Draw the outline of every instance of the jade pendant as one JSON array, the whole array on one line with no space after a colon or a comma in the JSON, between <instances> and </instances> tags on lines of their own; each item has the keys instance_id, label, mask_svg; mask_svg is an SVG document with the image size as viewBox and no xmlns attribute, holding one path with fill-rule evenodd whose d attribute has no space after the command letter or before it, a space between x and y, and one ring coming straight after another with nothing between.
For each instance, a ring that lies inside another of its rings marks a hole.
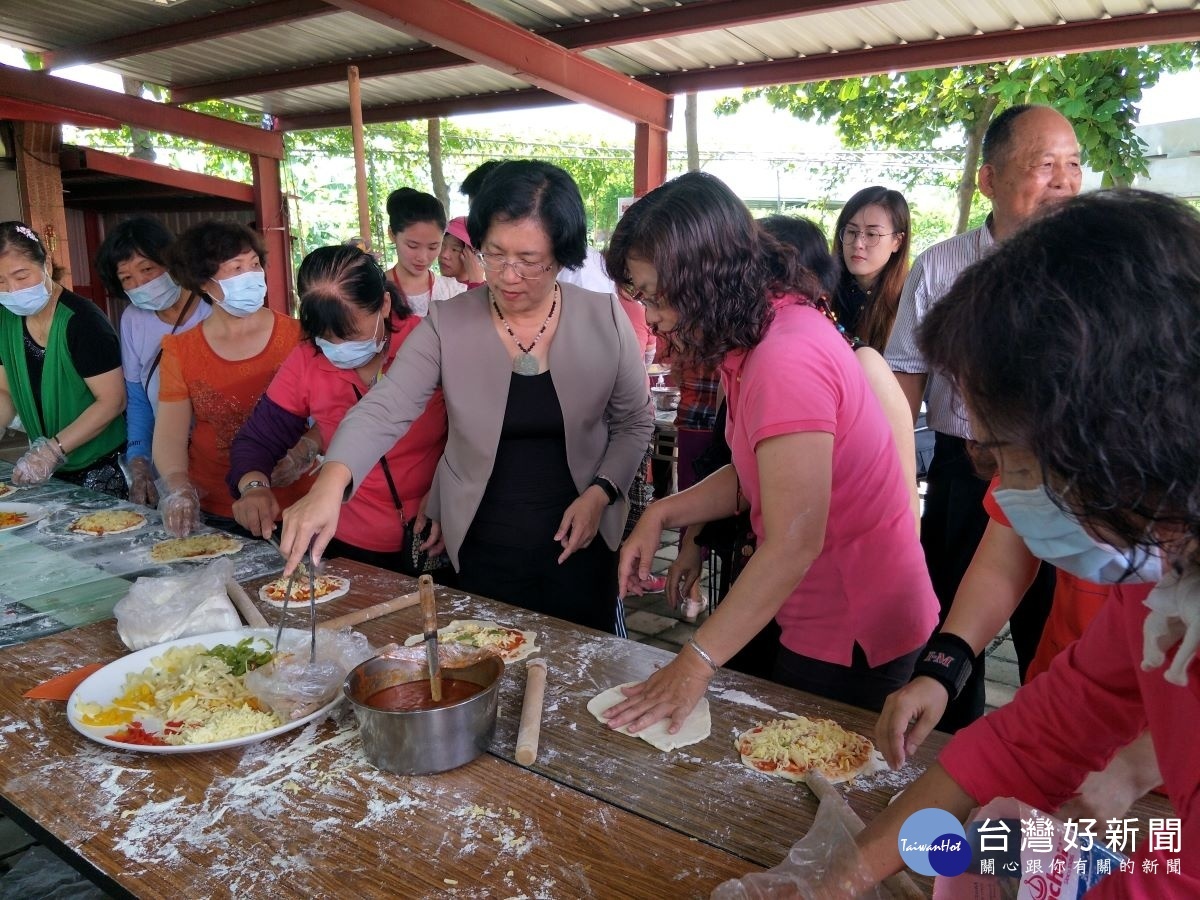
<instances>
[{"instance_id":1,"label":"jade pendant","mask_svg":"<svg viewBox=\"0 0 1200 900\"><path fill-rule=\"evenodd\" d=\"M520 352L514 358L512 364L512 371L517 374L524 376L535 376L539 374L539 364L536 358L529 353L525 352Z\"/></svg>"}]
</instances>

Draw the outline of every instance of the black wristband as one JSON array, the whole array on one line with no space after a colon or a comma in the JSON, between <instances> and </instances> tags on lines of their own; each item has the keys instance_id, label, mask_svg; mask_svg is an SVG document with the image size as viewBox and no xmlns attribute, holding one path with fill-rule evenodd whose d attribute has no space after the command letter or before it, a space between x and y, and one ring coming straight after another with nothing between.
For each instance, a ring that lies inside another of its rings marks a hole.
<instances>
[{"instance_id":1,"label":"black wristband","mask_svg":"<svg viewBox=\"0 0 1200 900\"><path fill-rule=\"evenodd\" d=\"M600 487L605 493L608 499L608 505L615 503L620 497L620 492L616 485L608 479L602 476L598 475L591 480L591 485Z\"/></svg>"},{"instance_id":2,"label":"black wristband","mask_svg":"<svg viewBox=\"0 0 1200 900\"><path fill-rule=\"evenodd\" d=\"M957 698L972 673L976 654L967 642L955 634L937 631L931 638L922 652L914 668L913 677L922 676L931 677L946 687L952 701Z\"/></svg>"}]
</instances>

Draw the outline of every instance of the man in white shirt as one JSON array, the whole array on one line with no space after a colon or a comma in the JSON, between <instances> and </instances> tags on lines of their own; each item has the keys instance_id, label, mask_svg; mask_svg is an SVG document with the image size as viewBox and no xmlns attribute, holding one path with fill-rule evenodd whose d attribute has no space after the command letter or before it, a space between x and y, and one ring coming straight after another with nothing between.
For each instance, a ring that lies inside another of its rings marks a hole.
<instances>
[{"instance_id":1,"label":"man in white shirt","mask_svg":"<svg viewBox=\"0 0 1200 900\"><path fill-rule=\"evenodd\" d=\"M1009 108L993 119L984 138L978 188L991 201L992 211L984 225L932 246L915 260L901 297L896 321L885 355L910 402L915 422L928 387L927 422L936 435L935 453L929 470L921 539L944 619L989 519L981 503L988 483L975 473L966 449L971 436L962 401L952 383L938 372L930 372L916 345L915 331L928 311L947 291L960 272L987 254L996 242L1004 240L1038 212L1077 195L1081 183L1080 148L1070 123L1061 114L1045 106L1022 105ZM1053 570L1046 566L1012 620L1013 640L1021 646L1019 656L1033 656L1053 591ZM972 678L948 708L939 727L952 732L983 713L983 656L977 658Z\"/></svg>"}]
</instances>

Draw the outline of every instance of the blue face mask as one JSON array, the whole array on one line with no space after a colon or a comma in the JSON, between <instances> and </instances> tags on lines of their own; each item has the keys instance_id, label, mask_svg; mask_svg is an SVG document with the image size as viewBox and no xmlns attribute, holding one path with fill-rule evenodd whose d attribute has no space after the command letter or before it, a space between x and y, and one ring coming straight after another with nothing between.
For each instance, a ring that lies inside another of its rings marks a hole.
<instances>
[{"instance_id":1,"label":"blue face mask","mask_svg":"<svg viewBox=\"0 0 1200 900\"><path fill-rule=\"evenodd\" d=\"M1093 539L1078 521L1058 507L1044 487L1028 490L996 489L993 496L1008 519L1012 528L1023 540L1033 555L1084 580L1097 584L1134 583L1157 583L1162 576L1161 558L1139 547L1123 551Z\"/></svg>"},{"instance_id":2,"label":"blue face mask","mask_svg":"<svg viewBox=\"0 0 1200 900\"><path fill-rule=\"evenodd\" d=\"M23 317L34 315L46 307L50 299L50 291L45 280L37 284L14 291L0 291L0 305L2 305L15 315Z\"/></svg>"},{"instance_id":3,"label":"blue face mask","mask_svg":"<svg viewBox=\"0 0 1200 900\"><path fill-rule=\"evenodd\" d=\"M366 364L383 349L386 340L386 336L378 340L372 339L356 341L344 341L340 343L334 343L319 337L315 338L315 343L332 365L341 369L356 369ZM381 312L377 318L376 332L381 320Z\"/></svg>"},{"instance_id":4,"label":"blue face mask","mask_svg":"<svg viewBox=\"0 0 1200 900\"><path fill-rule=\"evenodd\" d=\"M157 277L142 285L127 289L126 294L131 302L138 308L154 312L165 310L171 306L179 299L180 293L179 285L174 281L169 272L164 271Z\"/></svg>"},{"instance_id":5,"label":"blue face mask","mask_svg":"<svg viewBox=\"0 0 1200 900\"><path fill-rule=\"evenodd\" d=\"M247 317L262 308L266 293L265 273L260 270L254 270L216 281L224 295L224 299L214 301L226 312L236 317Z\"/></svg>"}]
</instances>

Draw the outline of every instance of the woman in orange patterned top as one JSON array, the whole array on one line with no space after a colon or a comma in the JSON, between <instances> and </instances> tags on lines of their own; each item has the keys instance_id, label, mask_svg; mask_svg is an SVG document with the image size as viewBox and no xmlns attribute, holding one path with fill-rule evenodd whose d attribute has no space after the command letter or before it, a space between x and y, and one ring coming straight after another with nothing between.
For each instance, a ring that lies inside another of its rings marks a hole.
<instances>
[{"instance_id":1,"label":"woman in orange patterned top","mask_svg":"<svg viewBox=\"0 0 1200 900\"><path fill-rule=\"evenodd\" d=\"M199 327L163 339L159 403L153 442L153 461L161 476L159 505L167 531L181 537L198 526L200 509L208 515L210 524L228 530L241 531L232 518L232 499L225 484L231 442L287 356L300 341L298 321L264 307L266 288L264 272L265 250L257 234L240 224L211 221L198 224L181 235L171 250L170 268L173 278L185 288L208 297L213 303L213 314ZM281 507L289 506L307 492L312 480L306 477L285 488L263 483L247 484L246 490L273 490Z\"/></svg>"}]
</instances>

